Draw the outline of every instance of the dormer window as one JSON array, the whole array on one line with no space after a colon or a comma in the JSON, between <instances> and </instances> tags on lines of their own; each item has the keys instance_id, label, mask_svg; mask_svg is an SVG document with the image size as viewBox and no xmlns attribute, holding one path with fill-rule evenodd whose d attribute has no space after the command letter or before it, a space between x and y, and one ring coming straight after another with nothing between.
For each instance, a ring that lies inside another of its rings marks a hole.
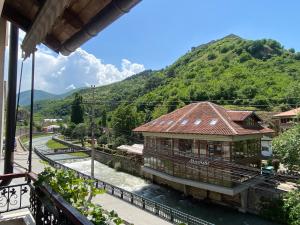
<instances>
[{"instance_id":1,"label":"dormer window","mask_svg":"<svg viewBox=\"0 0 300 225\"><path fill-rule=\"evenodd\" d=\"M248 126L255 126L257 124L255 120L254 119L250 117L251 118L247 118L245 121L245 125Z\"/></svg>"}]
</instances>

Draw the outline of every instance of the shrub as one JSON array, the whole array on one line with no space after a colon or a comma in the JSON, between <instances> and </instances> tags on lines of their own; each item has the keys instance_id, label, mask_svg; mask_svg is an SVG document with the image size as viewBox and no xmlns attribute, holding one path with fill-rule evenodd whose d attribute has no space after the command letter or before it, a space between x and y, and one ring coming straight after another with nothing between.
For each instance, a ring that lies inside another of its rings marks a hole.
<instances>
[{"instance_id":1,"label":"shrub","mask_svg":"<svg viewBox=\"0 0 300 225\"><path fill-rule=\"evenodd\" d=\"M217 55L213 53L209 53L207 57L208 60L212 60L216 59L217 56L215 56Z\"/></svg>"},{"instance_id":2,"label":"shrub","mask_svg":"<svg viewBox=\"0 0 300 225\"><path fill-rule=\"evenodd\" d=\"M251 55L249 53L245 52L243 52L240 56L240 60L239 58L240 63L246 62L247 61L251 59Z\"/></svg>"},{"instance_id":3,"label":"shrub","mask_svg":"<svg viewBox=\"0 0 300 225\"><path fill-rule=\"evenodd\" d=\"M296 60L300 60L300 52L297 52L294 56L294 57Z\"/></svg>"},{"instance_id":4,"label":"shrub","mask_svg":"<svg viewBox=\"0 0 300 225\"><path fill-rule=\"evenodd\" d=\"M99 144L104 144L104 145L108 143L108 139L107 135L103 134L105 135L100 136L97 141L98 141Z\"/></svg>"}]
</instances>

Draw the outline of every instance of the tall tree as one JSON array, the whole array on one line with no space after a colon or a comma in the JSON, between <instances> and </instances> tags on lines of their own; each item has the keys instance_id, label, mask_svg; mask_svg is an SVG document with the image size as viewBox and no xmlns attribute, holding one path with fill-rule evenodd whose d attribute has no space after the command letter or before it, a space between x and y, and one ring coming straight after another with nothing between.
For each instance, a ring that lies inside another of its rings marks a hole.
<instances>
[{"instance_id":1,"label":"tall tree","mask_svg":"<svg viewBox=\"0 0 300 225\"><path fill-rule=\"evenodd\" d=\"M105 110L102 112L101 121L101 125L102 127L106 127L107 125L107 114Z\"/></svg>"},{"instance_id":2,"label":"tall tree","mask_svg":"<svg viewBox=\"0 0 300 225\"><path fill-rule=\"evenodd\" d=\"M300 170L300 125L297 125L292 128L278 136L272 142L273 147L274 155L279 158L284 165L290 170Z\"/></svg>"},{"instance_id":3,"label":"tall tree","mask_svg":"<svg viewBox=\"0 0 300 225\"><path fill-rule=\"evenodd\" d=\"M77 93L76 92L74 100L72 104L71 111L71 122L75 124L79 124L84 122L84 109L82 105L82 96Z\"/></svg>"},{"instance_id":4,"label":"tall tree","mask_svg":"<svg viewBox=\"0 0 300 225\"><path fill-rule=\"evenodd\" d=\"M112 126L114 133L115 136L125 135L127 137L131 136L132 132L132 128L133 130L139 123L141 119L139 118L141 117L132 106L128 105L120 105L114 112L112 118Z\"/></svg>"}]
</instances>

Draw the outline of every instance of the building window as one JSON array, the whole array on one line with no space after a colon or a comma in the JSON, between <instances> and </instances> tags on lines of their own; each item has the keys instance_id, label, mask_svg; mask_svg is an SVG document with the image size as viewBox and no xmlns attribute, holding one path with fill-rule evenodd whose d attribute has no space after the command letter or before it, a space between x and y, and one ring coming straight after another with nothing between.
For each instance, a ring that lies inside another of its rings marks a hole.
<instances>
[{"instance_id":1,"label":"building window","mask_svg":"<svg viewBox=\"0 0 300 225\"><path fill-rule=\"evenodd\" d=\"M160 138L159 141L160 145L159 146L158 151L163 152L161 153L171 154L172 146L172 139L164 138Z\"/></svg>"},{"instance_id":2,"label":"building window","mask_svg":"<svg viewBox=\"0 0 300 225\"><path fill-rule=\"evenodd\" d=\"M154 151L156 147L155 138L153 137L147 137L145 138L146 144L146 148L149 150L153 150Z\"/></svg>"},{"instance_id":3,"label":"building window","mask_svg":"<svg viewBox=\"0 0 300 225\"><path fill-rule=\"evenodd\" d=\"M251 117L249 119L248 117L245 121L245 125L248 126L252 127L257 125L257 123L255 119Z\"/></svg>"},{"instance_id":4,"label":"building window","mask_svg":"<svg viewBox=\"0 0 300 225\"><path fill-rule=\"evenodd\" d=\"M209 142L211 143L208 143L208 152L210 157L217 158L222 158L223 154L223 152L222 143L213 142Z\"/></svg>"},{"instance_id":5,"label":"building window","mask_svg":"<svg viewBox=\"0 0 300 225\"><path fill-rule=\"evenodd\" d=\"M178 142L178 146L179 152L191 153L192 152L193 140L187 139L179 139Z\"/></svg>"}]
</instances>

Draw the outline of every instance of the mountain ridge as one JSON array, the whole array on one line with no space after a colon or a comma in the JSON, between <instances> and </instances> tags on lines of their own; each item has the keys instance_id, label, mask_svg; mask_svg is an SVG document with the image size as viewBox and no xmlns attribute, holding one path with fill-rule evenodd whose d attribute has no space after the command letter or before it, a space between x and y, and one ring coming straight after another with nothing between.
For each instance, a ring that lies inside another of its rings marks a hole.
<instances>
[{"instance_id":1,"label":"mountain ridge","mask_svg":"<svg viewBox=\"0 0 300 225\"><path fill-rule=\"evenodd\" d=\"M300 54L292 49L285 49L279 42L270 39L252 40L246 40L236 35L232 34L219 39L195 47L179 58L172 64L160 70L148 70L119 82L96 88L97 111L96 116L100 116L102 111L108 112L108 120L117 108L125 104L130 105L147 121L194 101L204 101L208 100L223 105L235 105L235 107L250 107L263 110L271 110L275 107L282 109L292 107L300 101ZM41 101L36 106L36 112L41 115L58 115L62 117L69 115L72 96L56 101ZM92 94L89 89L78 91L86 99L91 99Z\"/></svg>"},{"instance_id":2,"label":"mountain ridge","mask_svg":"<svg viewBox=\"0 0 300 225\"><path fill-rule=\"evenodd\" d=\"M34 92L34 100L35 102L45 100L62 99L81 89L76 89L60 94L55 94L41 90L37 89L35 89ZM30 105L31 94L31 90L25 90L27 91L22 91L20 94L19 105L22 106L26 106ZM18 95L17 96L18 98Z\"/></svg>"}]
</instances>

